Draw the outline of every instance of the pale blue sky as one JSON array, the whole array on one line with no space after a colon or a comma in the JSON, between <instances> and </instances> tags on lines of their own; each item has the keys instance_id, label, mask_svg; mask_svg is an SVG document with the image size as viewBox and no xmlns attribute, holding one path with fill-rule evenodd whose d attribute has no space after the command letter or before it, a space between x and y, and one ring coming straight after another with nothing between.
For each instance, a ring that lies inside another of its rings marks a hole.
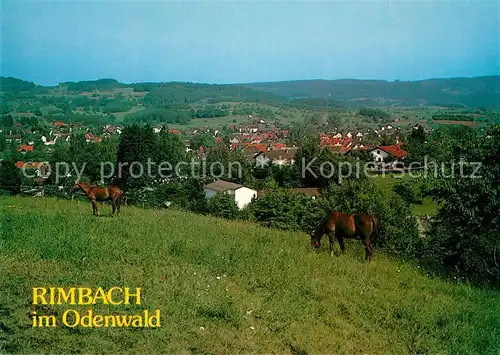
<instances>
[{"instance_id":1,"label":"pale blue sky","mask_svg":"<svg viewBox=\"0 0 500 355\"><path fill-rule=\"evenodd\" d=\"M71 1L41 2L2 1L2 75L17 77L49 86L58 82L112 78L125 82L154 81L181 81L225 83L310 79L356 78L360 79L415 80L427 78L500 74L500 2L475 1L471 2L416 1L310 2L284 1L264 2L248 1L242 2L216 1L192 2Z\"/></svg>"}]
</instances>

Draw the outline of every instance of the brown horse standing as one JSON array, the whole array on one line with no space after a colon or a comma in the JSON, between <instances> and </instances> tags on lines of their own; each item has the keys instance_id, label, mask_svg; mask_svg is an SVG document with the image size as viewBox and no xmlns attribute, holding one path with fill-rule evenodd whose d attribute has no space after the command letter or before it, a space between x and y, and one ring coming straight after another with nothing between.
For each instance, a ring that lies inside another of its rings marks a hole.
<instances>
[{"instance_id":1,"label":"brown horse standing","mask_svg":"<svg viewBox=\"0 0 500 355\"><path fill-rule=\"evenodd\" d=\"M377 217L362 213L356 214L348 214L341 212L332 212L311 234L311 243L314 247L319 248L321 239L324 234L327 234L329 238L331 255L333 256L333 250L335 238L338 240L342 253L345 249L343 238L357 238L361 239L365 247L365 260L369 258L371 263L374 257L373 248L371 243L373 239L379 232L380 223Z\"/></svg>"},{"instance_id":2,"label":"brown horse standing","mask_svg":"<svg viewBox=\"0 0 500 355\"><path fill-rule=\"evenodd\" d=\"M111 200L112 206L112 214L114 214L116 209L118 216L120 209L121 200L123 196L123 192L118 187L113 185L109 185L105 187L94 186L87 183L83 183L79 182L74 185L73 191L80 189L85 193L91 202L93 209L93 213L95 216L99 216L99 212L97 202Z\"/></svg>"}]
</instances>

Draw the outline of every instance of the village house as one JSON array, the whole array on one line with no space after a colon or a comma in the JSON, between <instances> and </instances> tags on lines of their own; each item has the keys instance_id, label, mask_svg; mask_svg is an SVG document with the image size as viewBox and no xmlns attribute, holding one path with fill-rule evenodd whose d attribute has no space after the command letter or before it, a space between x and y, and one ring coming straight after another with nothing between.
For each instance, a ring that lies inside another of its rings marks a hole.
<instances>
[{"instance_id":1,"label":"village house","mask_svg":"<svg viewBox=\"0 0 500 355\"><path fill-rule=\"evenodd\" d=\"M13 142L17 143L21 143L22 139L21 135L14 135L10 134L5 136L6 143L9 143Z\"/></svg>"},{"instance_id":2,"label":"village house","mask_svg":"<svg viewBox=\"0 0 500 355\"><path fill-rule=\"evenodd\" d=\"M53 127L55 127L60 128L65 126L65 123L62 121L55 121L52 123Z\"/></svg>"},{"instance_id":3,"label":"village house","mask_svg":"<svg viewBox=\"0 0 500 355\"><path fill-rule=\"evenodd\" d=\"M222 180L217 180L204 186L205 198L209 199L218 194L224 194L233 197L235 202L240 210L246 207L252 200L252 199L257 197L257 191L246 187L242 185Z\"/></svg>"},{"instance_id":4,"label":"village house","mask_svg":"<svg viewBox=\"0 0 500 355\"><path fill-rule=\"evenodd\" d=\"M49 145L55 145L58 138L57 135L53 140L49 140L44 136L42 136L41 139L44 144L44 145L48 146Z\"/></svg>"},{"instance_id":5,"label":"village house","mask_svg":"<svg viewBox=\"0 0 500 355\"><path fill-rule=\"evenodd\" d=\"M122 128L118 126L109 125L105 125L103 131L103 133L109 134L118 133L116 134L121 134L122 132Z\"/></svg>"},{"instance_id":6,"label":"village house","mask_svg":"<svg viewBox=\"0 0 500 355\"><path fill-rule=\"evenodd\" d=\"M64 142L69 142L70 138L70 133L56 133L55 136L60 139L66 141Z\"/></svg>"},{"instance_id":7,"label":"village house","mask_svg":"<svg viewBox=\"0 0 500 355\"><path fill-rule=\"evenodd\" d=\"M20 152L24 153L34 151L34 146L32 145L22 145L17 148L18 153L19 152Z\"/></svg>"},{"instance_id":8,"label":"village house","mask_svg":"<svg viewBox=\"0 0 500 355\"><path fill-rule=\"evenodd\" d=\"M285 165L294 164L295 160L294 159L297 152L299 148L287 148L283 149L276 149L258 152L254 157L256 165L263 167L270 163L281 166Z\"/></svg>"},{"instance_id":9,"label":"village house","mask_svg":"<svg viewBox=\"0 0 500 355\"><path fill-rule=\"evenodd\" d=\"M27 172L32 171L33 173L32 177L35 177L43 179L47 179L49 176L51 171L50 164L49 162L29 162L17 161L16 164L15 164L17 168L26 170Z\"/></svg>"},{"instance_id":10,"label":"village house","mask_svg":"<svg viewBox=\"0 0 500 355\"><path fill-rule=\"evenodd\" d=\"M379 146L373 149L368 152L375 162L387 162L388 160L392 160L397 161L402 160L409 154L405 150L401 149L400 144L394 144L396 145L384 146Z\"/></svg>"},{"instance_id":11,"label":"village house","mask_svg":"<svg viewBox=\"0 0 500 355\"><path fill-rule=\"evenodd\" d=\"M98 136L93 135L95 134L90 133L86 133L85 136L85 140L87 143L91 142L96 143L100 143L102 141L102 137Z\"/></svg>"}]
</instances>

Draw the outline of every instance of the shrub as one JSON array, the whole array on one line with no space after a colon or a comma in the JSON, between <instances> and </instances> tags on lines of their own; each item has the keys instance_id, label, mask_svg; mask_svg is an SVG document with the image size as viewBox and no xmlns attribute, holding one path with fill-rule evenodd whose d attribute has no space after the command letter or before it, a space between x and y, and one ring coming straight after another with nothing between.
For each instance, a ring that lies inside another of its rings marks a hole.
<instances>
[{"instance_id":1,"label":"shrub","mask_svg":"<svg viewBox=\"0 0 500 355\"><path fill-rule=\"evenodd\" d=\"M300 230L309 231L315 227L323 215L323 212L317 202L310 197L302 194L283 189L277 188L269 191L262 197L252 202L250 207L256 220L264 224L265 226L287 230Z\"/></svg>"},{"instance_id":2,"label":"shrub","mask_svg":"<svg viewBox=\"0 0 500 355\"><path fill-rule=\"evenodd\" d=\"M207 201L206 201L202 182L196 179L178 179L156 186L149 191L140 192L141 190L127 192L126 194L129 195L129 201L135 204L142 204L142 200L145 202L145 206L157 208L165 208L165 202L172 202L174 205L191 211L203 213L207 211Z\"/></svg>"},{"instance_id":3,"label":"shrub","mask_svg":"<svg viewBox=\"0 0 500 355\"><path fill-rule=\"evenodd\" d=\"M235 201L233 196L226 195L222 194L218 194L208 199L208 212L216 217L220 217L228 219L238 219L240 215L239 209Z\"/></svg>"},{"instance_id":4,"label":"shrub","mask_svg":"<svg viewBox=\"0 0 500 355\"><path fill-rule=\"evenodd\" d=\"M417 200L415 192L411 184L405 181L401 181L394 186L393 191L403 199L408 205L415 202Z\"/></svg>"},{"instance_id":5,"label":"shrub","mask_svg":"<svg viewBox=\"0 0 500 355\"><path fill-rule=\"evenodd\" d=\"M388 195L383 193L370 179L362 179L360 180L346 181L339 185L333 184L325 191L324 196L320 201L325 212L338 211L349 213L366 213L374 215L380 219L381 229L379 236L372 242L393 254L404 257L413 257L418 255L421 243L416 220L412 215L408 205L402 198L393 193Z\"/></svg>"},{"instance_id":6,"label":"shrub","mask_svg":"<svg viewBox=\"0 0 500 355\"><path fill-rule=\"evenodd\" d=\"M269 192L264 196L255 201L251 205L255 219L267 226L287 230L302 230L308 232L312 231L331 211L340 211L348 213L366 213L374 215L380 218L381 226L381 232L373 243L395 255L410 258L419 254L421 247L421 242L416 221L412 215L408 205L402 198L395 194L386 195L369 179L347 181L341 184L333 184L323 191L322 196L315 200L307 196L282 189L276 189Z\"/></svg>"}]
</instances>

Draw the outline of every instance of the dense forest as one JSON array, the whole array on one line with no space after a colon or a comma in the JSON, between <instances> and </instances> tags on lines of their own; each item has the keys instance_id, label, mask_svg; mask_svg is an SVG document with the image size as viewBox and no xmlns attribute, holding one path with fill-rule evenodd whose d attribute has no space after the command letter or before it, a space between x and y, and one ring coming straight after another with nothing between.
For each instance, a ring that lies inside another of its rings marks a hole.
<instances>
[{"instance_id":1,"label":"dense forest","mask_svg":"<svg viewBox=\"0 0 500 355\"><path fill-rule=\"evenodd\" d=\"M436 105L454 107L500 107L500 76L483 76L485 77L465 78L433 79L414 81L350 80L306 80L225 85L172 82L166 83L137 83L125 84L113 79L101 79L93 81L67 82L61 83L54 87L44 87L20 79L0 77L0 91L11 93L29 92L34 93L46 93L50 90L60 92L76 94L98 90L102 91L129 88L138 93L143 92L148 93L152 103L191 102L206 100L210 103L229 101L274 102L286 102L292 105L316 106L321 105L354 107L399 105L410 106L432 106Z\"/></svg>"},{"instance_id":2,"label":"dense forest","mask_svg":"<svg viewBox=\"0 0 500 355\"><path fill-rule=\"evenodd\" d=\"M284 97L293 98L332 98L349 105L383 106L395 104L400 105L453 105L472 107L500 107L500 76L483 76L485 77L465 78L433 79L418 81L402 81L362 80L307 80L242 84L243 86L257 90L267 91Z\"/></svg>"}]
</instances>

